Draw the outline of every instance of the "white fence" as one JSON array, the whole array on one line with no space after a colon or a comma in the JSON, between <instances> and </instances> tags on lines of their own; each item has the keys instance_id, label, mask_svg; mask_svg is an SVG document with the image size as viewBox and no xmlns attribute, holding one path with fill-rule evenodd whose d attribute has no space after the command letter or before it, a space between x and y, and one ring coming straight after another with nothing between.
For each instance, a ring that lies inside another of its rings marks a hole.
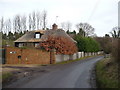
<instances>
[{"instance_id":1,"label":"white fence","mask_svg":"<svg viewBox=\"0 0 120 90\"><path fill-rule=\"evenodd\" d=\"M92 52L87 53L81 52L74 53L73 55L69 55L59 54L55 55L56 61L56 63L59 62L70 60L75 60L75 59L87 56L91 56L103 54L103 51L98 51L100 52L94 52L90 53Z\"/></svg>"}]
</instances>

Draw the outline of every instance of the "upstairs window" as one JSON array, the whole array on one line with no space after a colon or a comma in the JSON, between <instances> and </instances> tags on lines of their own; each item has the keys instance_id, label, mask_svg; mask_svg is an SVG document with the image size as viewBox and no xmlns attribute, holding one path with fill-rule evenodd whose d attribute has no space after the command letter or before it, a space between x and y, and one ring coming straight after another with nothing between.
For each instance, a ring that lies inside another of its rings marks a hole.
<instances>
[{"instance_id":1,"label":"upstairs window","mask_svg":"<svg viewBox=\"0 0 120 90\"><path fill-rule=\"evenodd\" d=\"M35 33L35 38L39 39L40 37L40 33Z\"/></svg>"}]
</instances>

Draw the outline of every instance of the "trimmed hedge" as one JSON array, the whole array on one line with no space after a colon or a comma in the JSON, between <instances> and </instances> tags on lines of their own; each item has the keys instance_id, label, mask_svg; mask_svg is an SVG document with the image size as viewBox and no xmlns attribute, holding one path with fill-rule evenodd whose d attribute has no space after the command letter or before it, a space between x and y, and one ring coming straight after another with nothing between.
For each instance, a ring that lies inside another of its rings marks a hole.
<instances>
[{"instance_id":1,"label":"trimmed hedge","mask_svg":"<svg viewBox=\"0 0 120 90\"><path fill-rule=\"evenodd\" d=\"M74 39L77 41L77 46L79 51L90 52L98 52L100 50L100 46L99 43L90 37L82 37L78 35L76 35Z\"/></svg>"}]
</instances>

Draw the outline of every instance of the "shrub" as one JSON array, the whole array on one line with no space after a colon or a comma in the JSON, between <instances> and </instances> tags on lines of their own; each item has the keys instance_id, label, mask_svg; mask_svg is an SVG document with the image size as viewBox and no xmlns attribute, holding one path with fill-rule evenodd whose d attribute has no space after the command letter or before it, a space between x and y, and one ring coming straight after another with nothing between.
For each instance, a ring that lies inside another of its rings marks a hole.
<instances>
[{"instance_id":1,"label":"shrub","mask_svg":"<svg viewBox=\"0 0 120 90\"><path fill-rule=\"evenodd\" d=\"M48 36L48 39L40 44L41 48L43 48L47 51L51 51L49 50L55 49L56 51L56 53L63 54L73 54L77 52L77 48L75 43L70 39L63 37L54 37L50 36L49 38Z\"/></svg>"},{"instance_id":2,"label":"shrub","mask_svg":"<svg viewBox=\"0 0 120 90\"><path fill-rule=\"evenodd\" d=\"M112 53L111 53L113 58L112 58L115 62L119 62L120 58L119 59L120 47L119 49L120 43L120 39L114 38L112 42Z\"/></svg>"},{"instance_id":3,"label":"shrub","mask_svg":"<svg viewBox=\"0 0 120 90\"><path fill-rule=\"evenodd\" d=\"M112 38L108 37L95 37L97 38L93 38L100 44L100 49L104 51L104 53L109 54L111 53L112 43Z\"/></svg>"},{"instance_id":4,"label":"shrub","mask_svg":"<svg viewBox=\"0 0 120 90\"><path fill-rule=\"evenodd\" d=\"M78 35L76 35L74 39L77 41L77 46L79 51L90 52L96 52L100 50L100 46L98 42L96 42L93 38L87 37L82 37Z\"/></svg>"}]
</instances>

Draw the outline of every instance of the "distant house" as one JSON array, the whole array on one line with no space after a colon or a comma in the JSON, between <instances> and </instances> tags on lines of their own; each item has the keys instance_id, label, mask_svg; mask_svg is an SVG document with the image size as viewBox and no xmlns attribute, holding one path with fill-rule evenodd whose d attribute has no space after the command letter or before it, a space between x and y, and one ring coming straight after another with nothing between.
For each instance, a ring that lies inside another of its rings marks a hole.
<instances>
[{"instance_id":1,"label":"distant house","mask_svg":"<svg viewBox=\"0 0 120 90\"><path fill-rule=\"evenodd\" d=\"M24 35L15 41L14 40L15 46L16 47L21 47L25 46L30 47L36 47L41 44L39 43L46 40L48 40L46 39L50 36L60 37L64 37L67 38L76 43L76 41L74 41L67 33L66 34L64 30L60 29L57 28L59 27L55 24L53 24L52 27L52 29L48 30L42 30L30 31L28 32Z\"/></svg>"}]
</instances>

